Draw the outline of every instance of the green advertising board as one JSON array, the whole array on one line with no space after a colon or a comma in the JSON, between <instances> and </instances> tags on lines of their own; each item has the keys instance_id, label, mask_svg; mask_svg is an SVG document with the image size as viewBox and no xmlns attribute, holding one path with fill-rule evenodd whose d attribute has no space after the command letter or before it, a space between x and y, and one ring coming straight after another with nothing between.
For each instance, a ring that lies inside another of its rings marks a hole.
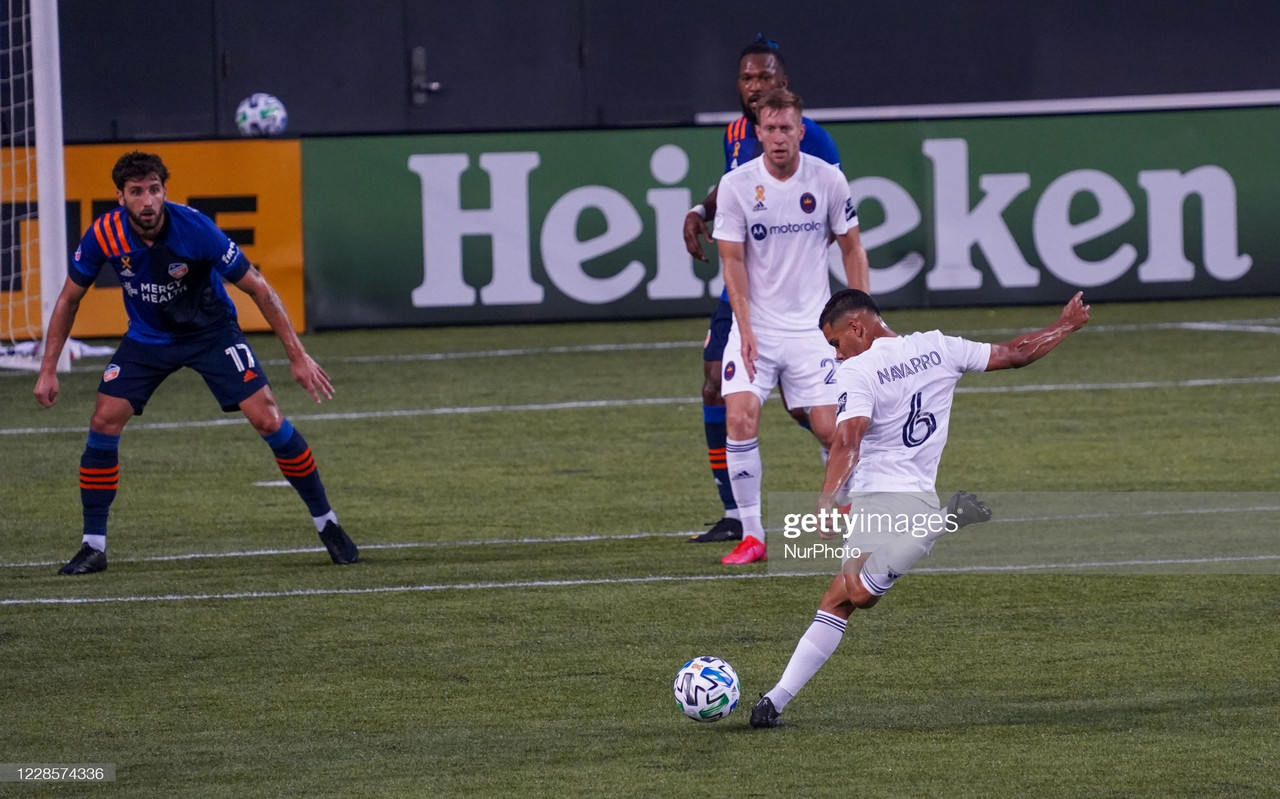
<instances>
[{"instance_id":1,"label":"green advertising board","mask_svg":"<svg viewBox=\"0 0 1280 799\"><path fill-rule=\"evenodd\" d=\"M826 125L840 149L872 267L872 292L887 307L1061 302L1080 289L1091 301L1280 294L1280 245L1270 231L1280 175L1280 107L1037 117L843 123ZM661 317L709 314L722 287L712 245L710 263L695 262L685 251L681 231L685 213L719 178L723 163L720 128L667 129L314 139L303 142L304 220L308 319L316 328ZM840 271L833 256L833 287Z\"/></svg>"}]
</instances>

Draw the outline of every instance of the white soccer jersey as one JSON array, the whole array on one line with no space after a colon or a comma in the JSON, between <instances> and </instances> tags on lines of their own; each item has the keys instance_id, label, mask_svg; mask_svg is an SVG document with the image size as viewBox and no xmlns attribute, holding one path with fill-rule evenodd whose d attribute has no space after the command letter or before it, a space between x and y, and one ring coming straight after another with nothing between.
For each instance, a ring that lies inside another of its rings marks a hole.
<instances>
[{"instance_id":1,"label":"white soccer jersey","mask_svg":"<svg viewBox=\"0 0 1280 799\"><path fill-rule=\"evenodd\" d=\"M752 328L760 331L811 334L830 295L827 248L829 234L842 235L859 224L844 173L820 159L801 153L798 170L785 182L770 176L762 156L724 175L719 184L713 236L718 240L744 243Z\"/></svg>"},{"instance_id":2,"label":"white soccer jersey","mask_svg":"<svg viewBox=\"0 0 1280 799\"><path fill-rule=\"evenodd\" d=\"M986 371L991 345L943 335L937 330L904 336L877 338L866 352L842 363L837 372L837 423L853 417L869 417L871 422L862 442L852 488L856 491L934 492L937 469L947 438L955 385L963 373Z\"/></svg>"}]
</instances>

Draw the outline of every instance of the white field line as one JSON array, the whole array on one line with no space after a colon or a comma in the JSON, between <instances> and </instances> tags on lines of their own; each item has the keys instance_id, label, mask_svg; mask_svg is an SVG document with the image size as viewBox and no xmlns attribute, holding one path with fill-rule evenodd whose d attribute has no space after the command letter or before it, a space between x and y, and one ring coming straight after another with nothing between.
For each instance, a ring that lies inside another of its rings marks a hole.
<instances>
[{"instance_id":1,"label":"white field line","mask_svg":"<svg viewBox=\"0 0 1280 799\"><path fill-rule=\"evenodd\" d=\"M294 422L350 421L413 417L531 412L670 405L701 404L701 397L669 397L661 398L611 399L504 405L486 405L289 415ZM1109 383L1071 383L989 386L963 386L956 389L957 394L993 394L1035 392L1168 389L1280 383L1280 374L1249 377L1227 378L1204 378L1170 381L1140 381ZM231 416L214 419L148 423L140 422L129 425L129 430L167 430L230 426L247 424L243 417ZM35 435L66 433L84 434L84 426L68 427L0 428L0 436Z\"/></svg>"},{"instance_id":2,"label":"white field line","mask_svg":"<svg viewBox=\"0 0 1280 799\"><path fill-rule=\"evenodd\" d=\"M361 588L305 589L195 594L140 595L112 597L76 597L0 599L0 606L37 605L69 605L257 599L425 592L456 590L500 590L555 587L577 587L595 585L622 585L673 582L702 582L741 579L789 578L823 576L810 572L756 572L752 573L689 575L654 575L637 577L428 584ZM1098 568L1129 566L1178 565L1269 561L1280 560L1280 554L1232 557L1051 563L1016 566L1006 565L955 567L940 569L917 569L913 573L977 574L995 572L1028 572L1061 569Z\"/></svg>"},{"instance_id":3,"label":"white field line","mask_svg":"<svg viewBox=\"0 0 1280 799\"><path fill-rule=\"evenodd\" d=\"M325 356L320 359L326 363L427 362L565 354L641 351L702 348L702 341L647 342L591 344L485 350L352 356ZM1091 325L1081 332L1094 333L1131 332L1159 330L1172 330L1261 333L1280 334L1280 316L1266 318L1210 321L1141 323L1117 325ZM969 337L1019 334L1035 328L988 328L945 331ZM102 366L95 363L73 367L72 372L98 372ZM0 378L31 378L29 373L18 371L0 371ZM262 362L270 366L288 365L287 359L266 359Z\"/></svg>"},{"instance_id":4,"label":"white field line","mask_svg":"<svg viewBox=\"0 0 1280 799\"><path fill-rule=\"evenodd\" d=\"M449 541L425 541L395 542L360 545L361 551L534 545L688 537L699 534L702 530L690 531L563 535L559 536L476 539ZM1261 505L1257 506L1223 508L1193 508L1123 512L1106 512L1015 517L997 517L986 523L991 525L1053 521L1081 521L1123 518L1235 513L1256 513L1280 511L1279 505ZM113 558L111 562L122 563L168 562L209 559L276 556L325 552L324 547L269 548L215 552L186 553L130 558ZM61 565L62 561L36 561L32 562L8 563L0 562L0 568L29 568ZM767 531L778 533L780 529L770 527Z\"/></svg>"},{"instance_id":5,"label":"white field line","mask_svg":"<svg viewBox=\"0 0 1280 799\"><path fill-rule=\"evenodd\" d=\"M450 541L429 541L399 542L359 545L360 551L435 548L452 548L511 545L532 545L675 537L687 537L704 532L700 530L681 532L659 532L620 534L595 534L537 537L480 539ZM311 547L255 549L224 552L190 553L132 558L112 558L112 562L156 562L287 555L324 552L324 546ZM43 561L19 563L0 563L0 568L40 567L61 565L62 561Z\"/></svg>"}]
</instances>

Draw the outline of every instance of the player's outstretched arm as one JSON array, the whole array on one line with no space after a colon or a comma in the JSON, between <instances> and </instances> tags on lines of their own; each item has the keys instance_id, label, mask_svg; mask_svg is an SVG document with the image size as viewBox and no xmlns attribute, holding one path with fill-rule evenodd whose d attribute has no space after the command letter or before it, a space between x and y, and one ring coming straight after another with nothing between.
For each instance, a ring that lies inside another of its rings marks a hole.
<instances>
[{"instance_id":1,"label":"player's outstretched arm","mask_svg":"<svg viewBox=\"0 0 1280 799\"><path fill-rule=\"evenodd\" d=\"M51 407L56 401L60 386L56 371L59 358L71 331L81 301L87 292L87 288L79 286L68 277L56 301L45 336L44 343L45 348L37 381L34 390L35 399L44 407Z\"/></svg>"},{"instance_id":2,"label":"player's outstretched arm","mask_svg":"<svg viewBox=\"0 0 1280 799\"><path fill-rule=\"evenodd\" d=\"M703 209L701 215L692 209L686 216L683 227L683 235L687 251L696 259L704 262L709 260L703 249L700 238L704 238L710 241L711 237L709 230L706 224L706 219L713 219L716 212L718 188L718 183L700 204Z\"/></svg>"},{"instance_id":3,"label":"player's outstretched arm","mask_svg":"<svg viewBox=\"0 0 1280 799\"><path fill-rule=\"evenodd\" d=\"M321 402L321 396L332 399L333 389L328 375L307 353L293 328L283 304L278 295L256 268L251 266L247 272L235 285L251 297L272 329L284 346L294 380L306 390L317 404Z\"/></svg>"},{"instance_id":4,"label":"player's outstretched arm","mask_svg":"<svg viewBox=\"0 0 1280 799\"><path fill-rule=\"evenodd\" d=\"M1001 344L993 344L986 371L1023 367L1043 357L1072 333L1081 328L1089 321L1090 306L1082 301L1082 292L1077 292L1063 309L1058 320L1052 325Z\"/></svg>"},{"instance_id":5,"label":"player's outstretched arm","mask_svg":"<svg viewBox=\"0 0 1280 799\"><path fill-rule=\"evenodd\" d=\"M839 423L828 457L821 494L819 500L819 510L828 510L835 506L837 493L848 481L855 469L860 456L860 445L870 425L870 418L860 416L846 419ZM829 536L820 530L820 536L826 538L836 536L833 530Z\"/></svg>"}]
</instances>

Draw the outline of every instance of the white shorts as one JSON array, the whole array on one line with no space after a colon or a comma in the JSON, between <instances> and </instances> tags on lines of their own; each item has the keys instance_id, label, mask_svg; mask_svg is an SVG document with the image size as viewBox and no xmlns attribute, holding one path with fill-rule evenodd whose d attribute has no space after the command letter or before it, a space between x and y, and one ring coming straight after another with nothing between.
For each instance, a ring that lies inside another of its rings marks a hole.
<instances>
[{"instance_id":1,"label":"white shorts","mask_svg":"<svg viewBox=\"0 0 1280 799\"><path fill-rule=\"evenodd\" d=\"M758 347L754 382L748 379L741 353L741 340L736 320L731 328L722 358L721 396L750 391L763 404L774 387L781 384L788 408L807 408L824 405L835 405L837 398L835 371L838 364L834 350L816 327L811 335L801 334L780 335L763 332L756 333Z\"/></svg>"},{"instance_id":2,"label":"white shorts","mask_svg":"<svg viewBox=\"0 0 1280 799\"><path fill-rule=\"evenodd\" d=\"M929 553L937 539L948 532L945 510L939 510L936 496L930 494L877 492L873 493L856 493L851 496L849 514L862 520L862 529L849 535L843 543L847 551L870 555L862 564L860 579L869 592L875 595L882 595L919 560Z\"/></svg>"}]
</instances>

